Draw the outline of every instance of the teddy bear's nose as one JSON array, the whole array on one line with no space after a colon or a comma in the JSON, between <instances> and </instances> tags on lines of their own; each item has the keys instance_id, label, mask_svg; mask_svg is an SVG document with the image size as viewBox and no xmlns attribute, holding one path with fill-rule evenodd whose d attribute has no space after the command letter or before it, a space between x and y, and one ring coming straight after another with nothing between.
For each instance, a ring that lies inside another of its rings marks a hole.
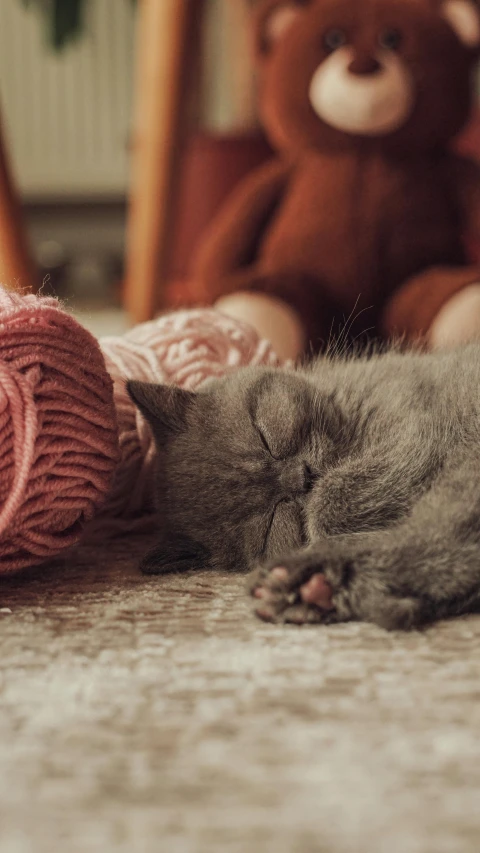
<instances>
[{"instance_id":1,"label":"teddy bear's nose","mask_svg":"<svg viewBox=\"0 0 480 853\"><path fill-rule=\"evenodd\" d=\"M348 67L348 71L352 74L360 76L377 74L382 68L381 64L375 57L368 55L362 56L358 54Z\"/></svg>"}]
</instances>

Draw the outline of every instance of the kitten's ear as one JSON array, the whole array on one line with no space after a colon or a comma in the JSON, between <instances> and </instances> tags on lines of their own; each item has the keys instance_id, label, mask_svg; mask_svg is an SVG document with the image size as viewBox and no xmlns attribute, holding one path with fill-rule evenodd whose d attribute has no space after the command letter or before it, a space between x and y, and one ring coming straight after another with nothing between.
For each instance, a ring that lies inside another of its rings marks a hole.
<instances>
[{"instance_id":1,"label":"kitten's ear","mask_svg":"<svg viewBox=\"0 0 480 853\"><path fill-rule=\"evenodd\" d=\"M208 560L208 552L203 546L185 537L176 538L167 536L162 542L146 555L139 567L144 574L152 575L168 573L176 573L207 568Z\"/></svg>"},{"instance_id":2,"label":"kitten's ear","mask_svg":"<svg viewBox=\"0 0 480 853\"><path fill-rule=\"evenodd\" d=\"M128 381L127 386L128 393L152 427L155 436L158 441L163 443L172 435L180 433L185 429L187 413L196 396L193 392L186 391L174 386L162 385L132 381Z\"/></svg>"}]
</instances>

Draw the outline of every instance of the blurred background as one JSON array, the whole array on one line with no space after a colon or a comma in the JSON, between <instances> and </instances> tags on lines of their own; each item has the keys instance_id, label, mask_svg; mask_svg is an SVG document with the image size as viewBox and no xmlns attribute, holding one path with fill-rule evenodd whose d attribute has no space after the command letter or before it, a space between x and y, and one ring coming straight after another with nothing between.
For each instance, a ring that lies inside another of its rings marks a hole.
<instances>
[{"instance_id":1,"label":"blurred background","mask_svg":"<svg viewBox=\"0 0 480 853\"><path fill-rule=\"evenodd\" d=\"M31 250L46 292L51 290L90 318L94 328L120 330L128 323L124 308L126 235L135 161L148 134L157 134L158 157L161 161L168 135L174 134L176 149L167 166L175 172L169 187L160 186L170 219L168 241L172 251L159 259L158 290L165 290L165 278L178 279L187 275L190 254L202 228L236 179L266 154L256 126L248 21L251 2L244 0L108 0L0 0L0 101L4 139L13 182L20 196ZM218 170L219 147L240 149L238 174L226 175L226 186L208 188ZM162 93L153 94L148 103L135 108L146 86L176 89L176 104L161 102ZM150 127L148 111L157 105L168 128ZM144 36L149 23L140 24L142 14L159 25L159 32ZM145 71L145 51L150 51L157 68ZM177 26L182 15L185 19L180 33ZM173 74L183 78L178 86ZM157 255L165 254L157 245Z\"/></svg>"},{"instance_id":2,"label":"blurred background","mask_svg":"<svg viewBox=\"0 0 480 853\"><path fill-rule=\"evenodd\" d=\"M0 110L9 171L21 203L38 285L64 299L96 333L122 331L129 323L146 320L162 309L189 301L185 291L191 257L203 229L238 180L272 153L258 128L249 23L253 0L0 0ZM480 152L480 135L474 126L466 146Z\"/></svg>"}]
</instances>

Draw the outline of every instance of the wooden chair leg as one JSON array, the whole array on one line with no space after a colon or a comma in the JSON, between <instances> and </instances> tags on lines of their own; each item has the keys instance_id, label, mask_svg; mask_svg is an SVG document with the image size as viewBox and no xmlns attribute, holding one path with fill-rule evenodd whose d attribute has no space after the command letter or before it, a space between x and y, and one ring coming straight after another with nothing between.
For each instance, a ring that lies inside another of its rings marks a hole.
<instances>
[{"instance_id":1,"label":"wooden chair leg","mask_svg":"<svg viewBox=\"0 0 480 853\"><path fill-rule=\"evenodd\" d=\"M188 62L192 19L198 12L198 0L141 0L139 7L140 18L137 39L136 106L130 212L127 233L127 253L124 303L132 321L141 322L151 319L162 306L162 289L165 283L167 255L170 239L170 226L176 167L183 121L186 67Z\"/></svg>"},{"instance_id":2,"label":"wooden chair leg","mask_svg":"<svg viewBox=\"0 0 480 853\"><path fill-rule=\"evenodd\" d=\"M7 158L6 147L3 139L2 128L0 118L0 283L9 288L22 290L24 292L35 288L37 277L34 270L34 266L29 253L27 240L23 224L20 204L15 192Z\"/></svg>"}]
</instances>

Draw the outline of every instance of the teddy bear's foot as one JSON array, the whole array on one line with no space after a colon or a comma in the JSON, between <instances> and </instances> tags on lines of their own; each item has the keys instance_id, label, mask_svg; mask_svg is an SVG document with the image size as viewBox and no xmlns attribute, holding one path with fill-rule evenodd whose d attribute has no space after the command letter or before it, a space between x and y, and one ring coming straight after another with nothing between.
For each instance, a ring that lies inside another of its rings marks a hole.
<instances>
[{"instance_id":1,"label":"teddy bear's foot","mask_svg":"<svg viewBox=\"0 0 480 853\"><path fill-rule=\"evenodd\" d=\"M463 344L475 339L480 339L480 284L474 284L455 294L442 308L431 326L429 334L429 341L432 349L450 348Z\"/></svg>"},{"instance_id":2,"label":"teddy bear's foot","mask_svg":"<svg viewBox=\"0 0 480 853\"><path fill-rule=\"evenodd\" d=\"M237 292L220 298L215 305L221 312L247 323L255 328L260 337L269 340L278 356L282 359L289 359L296 360L302 353L305 347L305 332L299 315L284 301L271 295L253 292Z\"/></svg>"}]
</instances>

